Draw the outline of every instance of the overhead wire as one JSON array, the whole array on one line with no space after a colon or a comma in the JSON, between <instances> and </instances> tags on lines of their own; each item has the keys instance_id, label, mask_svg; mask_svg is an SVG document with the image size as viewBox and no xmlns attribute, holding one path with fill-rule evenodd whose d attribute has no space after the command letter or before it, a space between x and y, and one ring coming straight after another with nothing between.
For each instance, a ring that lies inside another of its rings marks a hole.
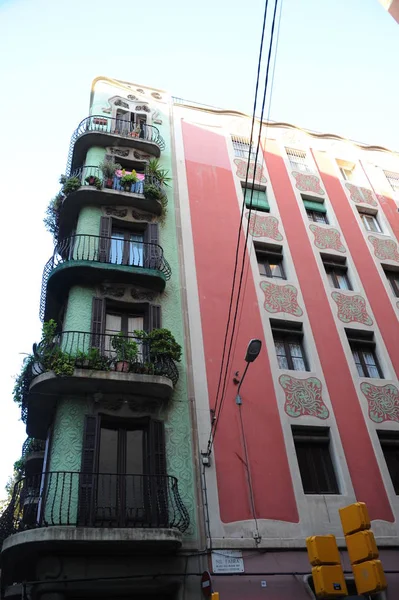
<instances>
[{"instance_id":1,"label":"overhead wire","mask_svg":"<svg viewBox=\"0 0 399 600\"><path fill-rule=\"evenodd\" d=\"M246 187L248 182L254 126L256 119L256 97L254 103L254 111L252 120L250 144L248 158L244 191L244 195L239 226L234 274L225 339L220 375L215 406L214 419L212 425L207 448L207 454L211 453L221 414L225 398L230 359L234 340L234 336L237 324L237 317L240 304L241 293L244 275L246 255L250 228L247 227L244 246L243 245L239 283L236 297L233 321L228 348L227 361L224 360L225 352L225 348L230 328L230 324L233 301L235 294L235 285L241 236L241 230L246 201ZM277 9L279 0L275 0L271 29L265 76L265 81L260 118L258 137L255 156L255 174L257 164L262 132L263 122L268 86L271 58L273 46ZM258 92L263 45L268 4L268 0L266 0L261 43L258 66L258 72L256 90L256 96ZM248 219L248 223L250 221L253 204L253 197L254 185L252 182ZM217 402L221 382L223 378L223 384L219 404ZM223 365L225 362L224 375L223 377Z\"/></svg>"}]
</instances>

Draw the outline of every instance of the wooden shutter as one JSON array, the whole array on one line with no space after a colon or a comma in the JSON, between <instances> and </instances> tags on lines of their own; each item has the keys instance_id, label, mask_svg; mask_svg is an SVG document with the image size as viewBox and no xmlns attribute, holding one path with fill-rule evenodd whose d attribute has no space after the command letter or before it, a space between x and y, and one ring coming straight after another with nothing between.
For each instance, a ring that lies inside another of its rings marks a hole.
<instances>
[{"instance_id":1,"label":"wooden shutter","mask_svg":"<svg viewBox=\"0 0 399 600\"><path fill-rule=\"evenodd\" d=\"M156 510L156 515L153 514L153 522L155 517L156 526L167 526L169 521L168 514L168 492L170 493L168 478L167 479L165 439L164 423L156 420L151 420L149 427L150 449L150 469L153 492L153 505Z\"/></svg>"},{"instance_id":2,"label":"wooden shutter","mask_svg":"<svg viewBox=\"0 0 399 600\"><path fill-rule=\"evenodd\" d=\"M97 456L97 452L99 437L99 418L95 415L86 415L85 417L83 441L81 471L79 478L79 498L78 525L93 525L95 520L96 476L95 471Z\"/></svg>"},{"instance_id":3,"label":"wooden shutter","mask_svg":"<svg viewBox=\"0 0 399 600\"><path fill-rule=\"evenodd\" d=\"M105 317L105 300L101 298L94 297L92 301L92 310L91 333L91 347L100 349L103 347L104 337L102 334L104 333Z\"/></svg>"},{"instance_id":4,"label":"wooden shutter","mask_svg":"<svg viewBox=\"0 0 399 600\"><path fill-rule=\"evenodd\" d=\"M101 217L100 222L100 230L99 251L99 262L109 262L110 246L111 240L112 222L111 217Z\"/></svg>"},{"instance_id":5,"label":"wooden shutter","mask_svg":"<svg viewBox=\"0 0 399 600\"><path fill-rule=\"evenodd\" d=\"M161 320L161 307L160 305L156 305L150 304L149 306L148 317L148 331L151 331L155 329L160 329L162 325Z\"/></svg>"},{"instance_id":6,"label":"wooden shutter","mask_svg":"<svg viewBox=\"0 0 399 600\"><path fill-rule=\"evenodd\" d=\"M159 230L158 223L149 223L145 231L144 239L147 244L145 246L145 261L144 265L146 268L155 269L159 267L160 250L158 245L159 243Z\"/></svg>"}]
</instances>

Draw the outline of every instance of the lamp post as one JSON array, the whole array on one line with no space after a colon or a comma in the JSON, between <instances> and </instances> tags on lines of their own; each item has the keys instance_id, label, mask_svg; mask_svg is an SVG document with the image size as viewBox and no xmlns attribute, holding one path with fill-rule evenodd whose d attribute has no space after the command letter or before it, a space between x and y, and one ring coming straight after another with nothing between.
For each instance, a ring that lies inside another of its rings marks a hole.
<instances>
[{"instance_id":1,"label":"lamp post","mask_svg":"<svg viewBox=\"0 0 399 600\"><path fill-rule=\"evenodd\" d=\"M246 363L247 363L242 377L239 383L238 390L237 388L236 402L238 405L242 405L242 400L239 394L240 390L248 369L250 364L255 361L259 354L261 350L262 344L261 340L257 339L251 339L248 345L245 358Z\"/></svg>"}]
</instances>

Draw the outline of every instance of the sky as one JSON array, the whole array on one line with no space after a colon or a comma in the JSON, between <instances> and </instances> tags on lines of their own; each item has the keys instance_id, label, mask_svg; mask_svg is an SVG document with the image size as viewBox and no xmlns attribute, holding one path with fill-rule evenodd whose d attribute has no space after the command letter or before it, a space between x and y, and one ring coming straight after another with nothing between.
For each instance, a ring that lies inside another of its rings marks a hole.
<instances>
[{"instance_id":1,"label":"sky","mask_svg":"<svg viewBox=\"0 0 399 600\"><path fill-rule=\"evenodd\" d=\"M48 202L59 190L58 178L65 168L70 137L77 124L88 115L90 85L94 77L101 75L167 90L175 96L207 104L251 113L252 109L264 0L206 0L196 3L179 0L153 0L149 3L126 2L118 5L102 0L69 0L65 2L50 0L0 0L0 172L3 229L0 238L2 282L0 298L2 321L0 352L0 499L6 495L2 492L26 436L12 397L12 388L23 357L40 338L41 326L38 316L42 269L52 252L52 238L45 230L42 221ZM397 116L399 85L397 58L399 54L399 27L376 0L283 0L279 40L269 118L320 131L336 133L353 139L399 149L399 126Z\"/></svg>"}]
</instances>

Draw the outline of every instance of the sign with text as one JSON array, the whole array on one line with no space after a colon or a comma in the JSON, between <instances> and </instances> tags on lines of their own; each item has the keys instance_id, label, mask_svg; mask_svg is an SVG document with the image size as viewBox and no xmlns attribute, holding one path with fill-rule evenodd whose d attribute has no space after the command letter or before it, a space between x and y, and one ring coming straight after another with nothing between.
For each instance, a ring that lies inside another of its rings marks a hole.
<instances>
[{"instance_id":1,"label":"sign with text","mask_svg":"<svg viewBox=\"0 0 399 600\"><path fill-rule=\"evenodd\" d=\"M242 556L242 552L238 550L221 550L212 552L212 568L214 573L244 573L244 562Z\"/></svg>"}]
</instances>

